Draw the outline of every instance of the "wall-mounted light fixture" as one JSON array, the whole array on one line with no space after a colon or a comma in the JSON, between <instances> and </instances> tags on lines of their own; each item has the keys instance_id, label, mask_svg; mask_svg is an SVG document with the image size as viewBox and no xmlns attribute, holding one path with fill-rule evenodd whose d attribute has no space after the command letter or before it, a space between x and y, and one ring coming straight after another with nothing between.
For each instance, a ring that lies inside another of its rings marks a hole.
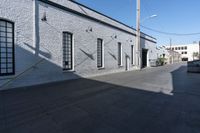
<instances>
[{"instance_id":1,"label":"wall-mounted light fixture","mask_svg":"<svg viewBox=\"0 0 200 133\"><path fill-rule=\"evenodd\" d=\"M113 39L117 39L118 37L118 36L114 34L110 37Z\"/></svg>"},{"instance_id":2,"label":"wall-mounted light fixture","mask_svg":"<svg viewBox=\"0 0 200 133\"><path fill-rule=\"evenodd\" d=\"M47 21L46 12L44 12L42 17L41 20L41 21L46 22Z\"/></svg>"},{"instance_id":3,"label":"wall-mounted light fixture","mask_svg":"<svg viewBox=\"0 0 200 133\"><path fill-rule=\"evenodd\" d=\"M93 32L93 28L92 27L88 27L86 30L86 32Z\"/></svg>"},{"instance_id":4,"label":"wall-mounted light fixture","mask_svg":"<svg viewBox=\"0 0 200 133\"><path fill-rule=\"evenodd\" d=\"M129 39L125 41L130 42L132 43L134 41L131 39Z\"/></svg>"}]
</instances>

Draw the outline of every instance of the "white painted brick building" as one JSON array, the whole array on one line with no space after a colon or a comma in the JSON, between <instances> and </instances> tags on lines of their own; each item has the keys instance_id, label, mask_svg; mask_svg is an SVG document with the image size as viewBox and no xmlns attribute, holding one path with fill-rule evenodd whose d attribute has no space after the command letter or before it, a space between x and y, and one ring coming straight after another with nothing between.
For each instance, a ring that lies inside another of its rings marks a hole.
<instances>
[{"instance_id":1,"label":"white painted brick building","mask_svg":"<svg viewBox=\"0 0 200 133\"><path fill-rule=\"evenodd\" d=\"M66 0L1 0L0 7L0 34L1 41L0 47L1 51L0 70L0 81L1 89L33 85L64 80L103 74L136 69L135 64L135 30L128 26L78 3ZM149 66L149 60L157 58L156 49L156 39L146 34L142 33L141 38L141 45L143 49L148 50L144 58L145 62L143 65Z\"/></svg>"},{"instance_id":2,"label":"white painted brick building","mask_svg":"<svg viewBox=\"0 0 200 133\"><path fill-rule=\"evenodd\" d=\"M183 61L191 61L199 59L198 55L197 57L193 56L194 53L199 53L200 51L200 45L196 43L194 44L187 44L177 45L173 45L170 47L171 46L166 46L167 50L168 49L172 48L170 49L177 52L182 55L181 56L181 57Z\"/></svg>"}]
</instances>

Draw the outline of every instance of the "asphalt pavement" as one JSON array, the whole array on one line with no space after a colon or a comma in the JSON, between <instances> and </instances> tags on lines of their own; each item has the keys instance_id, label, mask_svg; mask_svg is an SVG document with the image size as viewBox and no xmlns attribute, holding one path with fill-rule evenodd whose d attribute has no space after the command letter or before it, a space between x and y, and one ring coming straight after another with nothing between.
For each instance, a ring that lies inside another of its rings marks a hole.
<instances>
[{"instance_id":1,"label":"asphalt pavement","mask_svg":"<svg viewBox=\"0 0 200 133\"><path fill-rule=\"evenodd\" d=\"M186 64L182 63L178 63L180 64L168 65L162 67L148 68L144 69L141 71L132 71L112 74L90 78L80 79L43 85L0 91L0 133L200 133L200 74L191 73L187 73Z\"/></svg>"}]
</instances>

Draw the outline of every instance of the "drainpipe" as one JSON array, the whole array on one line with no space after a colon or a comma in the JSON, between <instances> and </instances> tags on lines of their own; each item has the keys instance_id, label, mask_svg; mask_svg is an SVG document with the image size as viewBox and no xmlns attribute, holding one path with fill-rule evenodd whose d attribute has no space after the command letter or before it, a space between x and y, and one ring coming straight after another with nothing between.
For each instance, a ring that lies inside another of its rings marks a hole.
<instances>
[{"instance_id":1,"label":"drainpipe","mask_svg":"<svg viewBox=\"0 0 200 133\"><path fill-rule=\"evenodd\" d=\"M39 17L38 13L39 15L38 0L33 0L33 48L35 48L33 51L34 54L37 55L38 55L39 51Z\"/></svg>"}]
</instances>

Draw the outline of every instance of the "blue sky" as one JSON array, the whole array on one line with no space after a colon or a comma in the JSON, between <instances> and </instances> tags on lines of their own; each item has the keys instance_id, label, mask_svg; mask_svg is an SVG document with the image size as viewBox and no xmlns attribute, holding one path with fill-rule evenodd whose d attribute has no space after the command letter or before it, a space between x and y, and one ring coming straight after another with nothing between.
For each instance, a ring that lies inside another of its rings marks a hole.
<instances>
[{"instance_id":1,"label":"blue sky","mask_svg":"<svg viewBox=\"0 0 200 133\"><path fill-rule=\"evenodd\" d=\"M141 0L141 19L145 18L154 14L159 15L155 18L149 19L143 22L142 25L161 31L173 33L185 33L183 34L200 32L200 0ZM120 21L130 26L137 27L135 26L136 18L136 0L76 0L79 2L102 13ZM142 28L141 29L142 31L148 34L157 38L158 45L165 45L169 43L171 37L173 44L180 44L191 43L200 41L200 34L191 36L182 36L166 35L158 33Z\"/></svg>"}]
</instances>

